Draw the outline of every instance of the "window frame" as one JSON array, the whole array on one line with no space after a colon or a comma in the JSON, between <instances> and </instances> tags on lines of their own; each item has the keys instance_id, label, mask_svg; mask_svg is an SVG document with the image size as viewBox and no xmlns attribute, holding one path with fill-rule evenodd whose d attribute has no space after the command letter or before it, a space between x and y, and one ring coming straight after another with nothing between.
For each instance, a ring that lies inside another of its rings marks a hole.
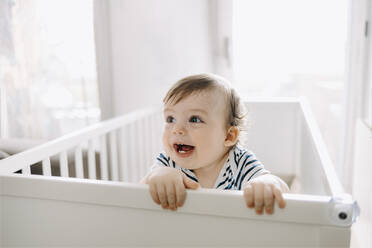
<instances>
[{"instance_id":1,"label":"window frame","mask_svg":"<svg viewBox=\"0 0 372 248\"><path fill-rule=\"evenodd\" d=\"M370 129L372 135L372 36L372 5L371 0L366 3L368 11L365 26L365 54L366 54L364 62L364 77L362 81L362 89L361 114L361 118L366 126Z\"/></svg>"}]
</instances>

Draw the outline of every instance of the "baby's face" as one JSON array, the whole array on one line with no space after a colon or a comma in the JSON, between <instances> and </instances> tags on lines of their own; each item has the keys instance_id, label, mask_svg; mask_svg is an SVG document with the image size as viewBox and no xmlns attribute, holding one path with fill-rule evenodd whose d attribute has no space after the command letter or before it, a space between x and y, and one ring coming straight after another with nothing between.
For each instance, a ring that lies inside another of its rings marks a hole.
<instances>
[{"instance_id":1,"label":"baby's face","mask_svg":"<svg viewBox=\"0 0 372 248\"><path fill-rule=\"evenodd\" d=\"M225 116L226 106L225 99L221 93L215 90L212 90L190 95L174 105L168 104L164 104L164 113L165 125L163 135L163 145L167 153L179 166L189 169L197 169L217 164L224 156L229 149L224 144L227 132L226 123L226 114Z\"/></svg>"}]
</instances>

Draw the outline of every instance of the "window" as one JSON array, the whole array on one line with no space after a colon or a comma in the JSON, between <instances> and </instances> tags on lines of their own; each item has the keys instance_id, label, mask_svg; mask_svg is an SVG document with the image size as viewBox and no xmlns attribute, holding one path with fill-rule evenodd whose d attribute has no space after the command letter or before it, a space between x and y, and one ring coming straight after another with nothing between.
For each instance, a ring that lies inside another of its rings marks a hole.
<instances>
[{"instance_id":1,"label":"window","mask_svg":"<svg viewBox=\"0 0 372 248\"><path fill-rule=\"evenodd\" d=\"M368 36L366 36L366 55L367 53L365 64L365 79L363 82L363 87L362 106L362 120L363 118L365 122L372 130L372 48L371 29L370 25L371 21L372 21L370 16L369 19L369 25L365 27L368 28ZM369 14L372 15L372 13Z\"/></svg>"},{"instance_id":2,"label":"window","mask_svg":"<svg viewBox=\"0 0 372 248\"><path fill-rule=\"evenodd\" d=\"M234 0L233 5L233 41L234 79L236 86L243 95L250 96L306 96L310 103L333 162L337 162L339 149L342 112L342 102L344 86L344 70L347 23L347 0L316 0L312 1L298 0L266 0L254 1Z\"/></svg>"},{"instance_id":3,"label":"window","mask_svg":"<svg viewBox=\"0 0 372 248\"><path fill-rule=\"evenodd\" d=\"M42 139L50 139L72 131L98 121L100 117L100 112L98 99L93 24L93 5L92 0L75 1L37 0L24 1L18 0L5 0L0 2L0 61L1 103L2 137Z\"/></svg>"}]
</instances>

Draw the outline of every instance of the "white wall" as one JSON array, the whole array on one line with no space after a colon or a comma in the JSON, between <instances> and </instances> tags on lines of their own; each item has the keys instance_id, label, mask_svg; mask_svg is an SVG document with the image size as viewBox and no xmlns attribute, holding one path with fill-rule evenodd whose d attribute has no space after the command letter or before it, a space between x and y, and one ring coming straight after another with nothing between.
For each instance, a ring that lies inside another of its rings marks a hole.
<instances>
[{"instance_id":1,"label":"white wall","mask_svg":"<svg viewBox=\"0 0 372 248\"><path fill-rule=\"evenodd\" d=\"M206 0L110 0L106 6L106 10L97 6L103 4L96 0L96 15L105 11L107 17L103 15L97 17L105 22L104 18L108 18L105 24L109 30L102 28L96 31L97 50L103 50L102 46L106 46L107 54L97 53L97 57L109 64L103 72L112 75L101 76L100 86L101 96L100 100L103 112L111 112L110 115L116 116L137 108L154 104L160 104L163 97L170 85L182 77L195 73L206 72L214 72L213 66L212 31L210 27L210 1ZM97 35L100 40L105 34L109 36L104 42L97 40ZM102 62L100 71L100 66L98 61L98 74L102 73ZM102 115L107 118L107 113ZM103 82L102 78L107 78Z\"/></svg>"}]
</instances>

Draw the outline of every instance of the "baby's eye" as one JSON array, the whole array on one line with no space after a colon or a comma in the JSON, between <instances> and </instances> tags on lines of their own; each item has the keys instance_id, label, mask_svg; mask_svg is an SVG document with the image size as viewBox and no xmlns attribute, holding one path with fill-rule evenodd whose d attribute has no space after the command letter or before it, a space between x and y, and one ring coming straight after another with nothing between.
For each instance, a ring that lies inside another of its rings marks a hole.
<instances>
[{"instance_id":1,"label":"baby's eye","mask_svg":"<svg viewBox=\"0 0 372 248\"><path fill-rule=\"evenodd\" d=\"M202 120L197 116L192 116L189 121L195 123L202 123Z\"/></svg>"},{"instance_id":2,"label":"baby's eye","mask_svg":"<svg viewBox=\"0 0 372 248\"><path fill-rule=\"evenodd\" d=\"M176 120L171 116L168 116L167 118L166 116L166 122L168 123L172 123Z\"/></svg>"}]
</instances>

